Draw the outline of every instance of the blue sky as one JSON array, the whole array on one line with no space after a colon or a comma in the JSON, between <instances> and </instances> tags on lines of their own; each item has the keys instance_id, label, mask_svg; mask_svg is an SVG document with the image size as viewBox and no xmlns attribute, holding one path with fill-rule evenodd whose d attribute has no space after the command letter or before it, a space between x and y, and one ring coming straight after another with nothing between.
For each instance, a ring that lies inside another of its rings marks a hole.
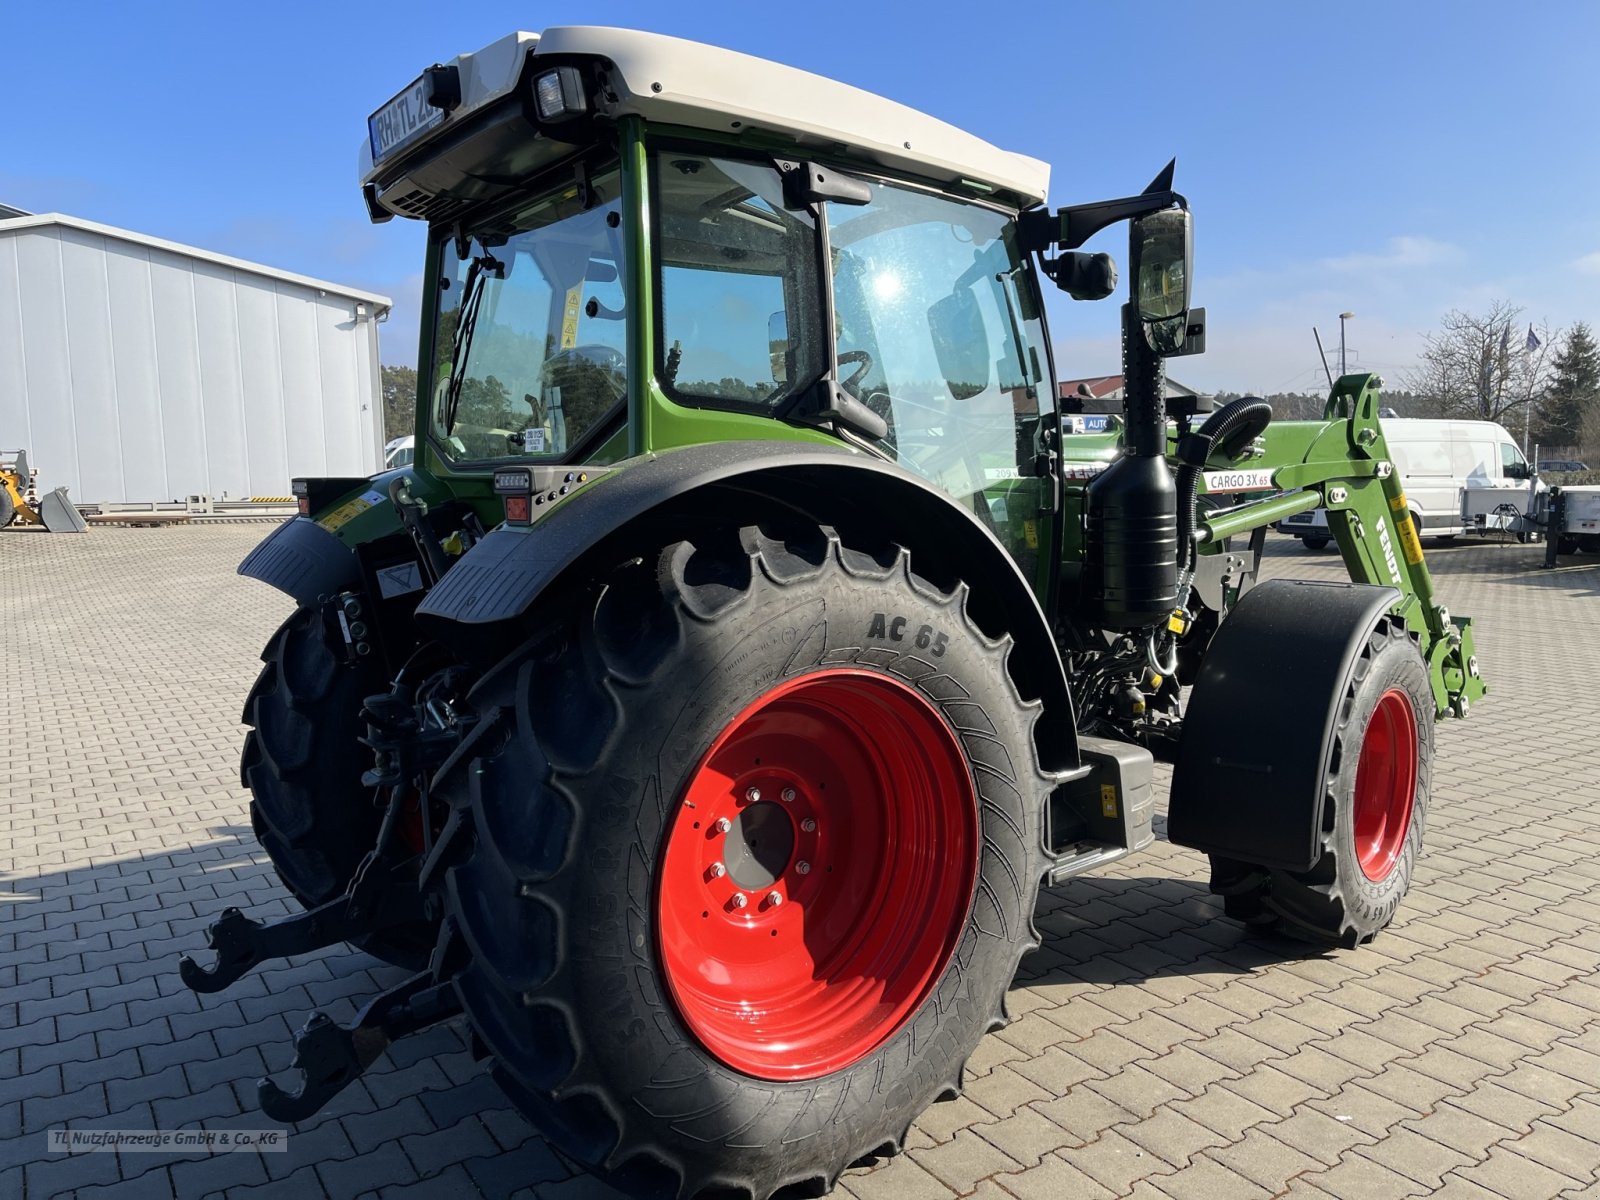
<instances>
[{"instance_id":1,"label":"blue sky","mask_svg":"<svg viewBox=\"0 0 1600 1200\"><path fill-rule=\"evenodd\" d=\"M367 115L426 66L520 28L595 22L659 30L784 61L879 92L1053 164L1052 203L1062 204L1138 191L1173 154L1196 220L1196 302L1209 308L1209 353L1174 365L1174 375L1200 388L1266 391L1321 387L1311 325L1336 347L1339 312L1348 310L1351 360L1397 381L1445 310L1508 300L1555 327L1600 317L1600 3L1567 0L1519 6L1479 3L1036 4L1030 8L966 3L670 6L654 3L297 4L33 4L11 5L5 19L13 54L6 63L12 116L0 138L0 201L36 211L58 210L381 291L397 302L384 336L385 361L414 362L423 232L411 221L369 226L356 188L356 157ZM1061 375L1116 372L1115 303L1075 304L1062 298L1050 307ZM1022 12L1027 26L982 25L977 18ZM1091 245L1121 255L1123 240L1109 233Z\"/></svg>"}]
</instances>

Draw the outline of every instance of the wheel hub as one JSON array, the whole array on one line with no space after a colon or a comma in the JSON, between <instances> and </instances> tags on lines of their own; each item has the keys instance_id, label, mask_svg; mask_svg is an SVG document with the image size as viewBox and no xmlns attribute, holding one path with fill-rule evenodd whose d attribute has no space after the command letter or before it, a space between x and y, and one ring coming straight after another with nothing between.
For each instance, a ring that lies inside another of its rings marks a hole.
<instances>
[{"instance_id":1,"label":"wheel hub","mask_svg":"<svg viewBox=\"0 0 1600 1200\"><path fill-rule=\"evenodd\" d=\"M1387 878L1397 865L1408 835L1414 805L1419 755L1417 719L1408 694L1393 688L1380 695L1363 738L1354 791L1353 833L1358 863L1368 879L1377 882Z\"/></svg>"},{"instance_id":2,"label":"wheel hub","mask_svg":"<svg viewBox=\"0 0 1600 1200\"><path fill-rule=\"evenodd\" d=\"M749 891L768 888L782 876L790 864L795 843L795 825L778 804L765 800L747 804L732 822L730 830L725 836L723 858L729 876L737 887Z\"/></svg>"},{"instance_id":3,"label":"wheel hub","mask_svg":"<svg viewBox=\"0 0 1600 1200\"><path fill-rule=\"evenodd\" d=\"M681 1017L705 1047L727 1065L761 1079L811 1078L848 1066L883 1043L913 1015L943 971L961 933L974 890L978 849L976 793L959 740L931 703L910 686L877 672L845 669L816 672L779 685L749 706L718 735L686 784L666 837L657 893L657 933L663 972Z\"/></svg>"}]
</instances>

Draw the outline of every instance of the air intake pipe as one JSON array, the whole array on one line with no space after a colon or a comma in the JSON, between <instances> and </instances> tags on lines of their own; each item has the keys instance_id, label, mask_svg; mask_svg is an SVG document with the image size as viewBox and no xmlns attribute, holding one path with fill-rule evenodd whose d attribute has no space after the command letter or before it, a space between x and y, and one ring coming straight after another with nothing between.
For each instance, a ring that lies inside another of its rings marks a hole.
<instances>
[{"instance_id":1,"label":"air intake pipe","mask_svg":"<svg viewBox=\"0 0 1600 1200\"><path fill-rule=\"evenodd\" d=\"M1086 491L1086 543L1083 602L1085 620L1106 629L1135 629L1164 622L1179 599L1179 542L1177 490L1166 460L1166 426L1163 361L1148 344L1137 310L1130 303L1121 311L1124 388L1124 454L1091 482Z\"/></svg>"}]
</instances>

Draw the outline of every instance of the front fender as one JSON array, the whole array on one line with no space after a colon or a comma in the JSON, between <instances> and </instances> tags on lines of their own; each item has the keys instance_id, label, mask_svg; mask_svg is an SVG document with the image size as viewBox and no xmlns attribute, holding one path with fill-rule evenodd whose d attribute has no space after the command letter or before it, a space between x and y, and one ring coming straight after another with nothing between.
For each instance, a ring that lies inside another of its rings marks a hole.
<instances>
[{"instance_id":1,"label":"front fender","mask_svg":"<svg viewBox=\"0 0 1600 1200\"><path fill-rule=\"evenodd\" d=\"M969 583L968 609L981 629L993 636L1010 635L1017 646L1008 665L1022 695L1045 705L1038 740L1048 769L1069 770L1079 765L1068 683L1049 624L1030 586L1006 551L977 517L924 480L895 465L841 449L774 442L727 442L688 447L636 459L564 497L529 527L501 526L475 545L430 592L416 612L421 625L446 642L506 645L526 632L517 623L563 579L581 585L615 562L629 535L645 522L670 531L674 517L693 510L735 524L777 511L798 512L815 523L880 533L908 547L919 573L939 584Z\"/></svg>"}]
</instances>

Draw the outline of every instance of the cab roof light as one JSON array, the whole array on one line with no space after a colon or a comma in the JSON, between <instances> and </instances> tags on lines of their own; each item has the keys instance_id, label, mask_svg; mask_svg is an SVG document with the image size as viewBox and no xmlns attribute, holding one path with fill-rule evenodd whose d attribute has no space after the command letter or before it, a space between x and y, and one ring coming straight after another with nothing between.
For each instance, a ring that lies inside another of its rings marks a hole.
<instances>
[{"instance_id":1,"label":"cab roof light","mask_svg":"<svg viewBox=\"0 0 1600 1200\"><path fill-rule=\"evenodd\" d=\"M589 110L580 70L574 66L559 66L536 75L534 83L534 97L536 110L541 121L554 122L568 120L582 115Z\"/></svg>"}]
</instances>

